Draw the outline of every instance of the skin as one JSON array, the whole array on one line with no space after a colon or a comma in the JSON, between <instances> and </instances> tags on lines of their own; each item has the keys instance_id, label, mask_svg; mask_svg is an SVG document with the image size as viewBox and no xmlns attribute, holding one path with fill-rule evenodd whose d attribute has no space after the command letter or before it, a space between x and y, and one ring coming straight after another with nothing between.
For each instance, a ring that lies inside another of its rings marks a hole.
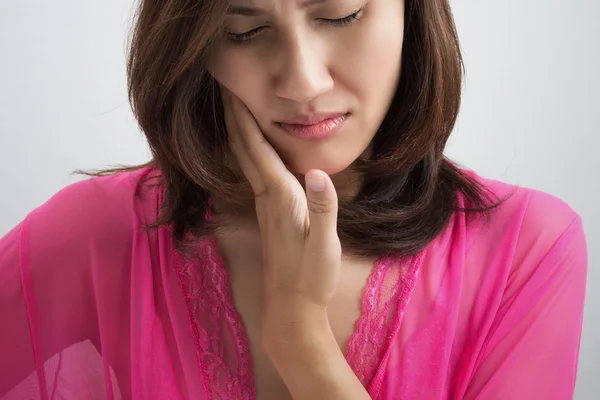
<instances>
[{"instance_id":1,"label":"skin","mask_svg":"<svg viewBox=\"0 0 600 400\"><path fill-rule=\"evenodd\" d=\"M369 399L368 394L347 363L334 334L327 308L338 289L343 257L336 227L339 193L347 195L352 178L352 164L360 155L369 151L369 145L389 106L399 77L402 43L404 3L400 0L333 0L303 5L300 0L233 0L232 7L253 7L252 16L231 15L227 17L222 38L216 45L211 56L210 71L222 87L225 115L232 153L255 193L253 210L262 253L263 298L261 309L260 344L294 399ZM307 141L294 137L278 127L276 122L302 114L331 111L350 113L342 128L334 135L319 141ZM228 41L227 33L241 34L260 27L251 41L241 44ZM346 26L337 26L320 20L346 17L360 9L357 20Z\"/></svg>"},{"instance_id":2,"label":"skin","mask_svg":"<svg viewBox=\"0 0 600 400\"><path fill-rule=\"evenodd\" d=\"M223 36L216 45L210 59L210 70L217 81L232 92L247 106L264 135L293 172L304 174L311 169L319 169L330 175L343 173L368 147L387 111L399 79L404 23L404 0L329 0L319 3L303 5L301 0L232 0L232 6L258 8L257 16L228 15L225 20ZM282 131L275 122L314 112L351 112L350 116L339 133L323 141L309 142L294 137ZM255 36L245 43L236 43L228 39L228 33L238 34L247 32L257 28L263 29ZM362 8L357 20L346 26L336 26L321 19L336 19L348 16Z\"/></svg>"}]
</instances>

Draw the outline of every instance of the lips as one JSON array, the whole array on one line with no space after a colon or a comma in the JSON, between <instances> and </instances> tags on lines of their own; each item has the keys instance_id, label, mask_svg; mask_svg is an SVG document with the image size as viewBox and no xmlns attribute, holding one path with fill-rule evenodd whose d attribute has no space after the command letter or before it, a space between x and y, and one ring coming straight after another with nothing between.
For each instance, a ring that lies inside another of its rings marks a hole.
<instances>
[{"instance_id":1,"label":"lips","mask_svg":"<svg viewBox=\"0 0 600 400\"><path fill-rule=\"evenodd\" d=\"M285 125L301 125L308 126L317 124L327 120L339 118L344 116L348 113L336 112L331 113L322 113L306 114L297 116L293 118L284 120L279 122L280 124Z\"/></svg>"},{"instance_id":2,"label":"lips","mask_svg":"<svg viewBox=\"0 0 600 400\"><path fill-rule=\"evenodd\" d=\"M319 140L324 139L332 135L340 129L345 123L350 113L321 113L319 114L303 115L277 123L285 132L303 140Z\"/></svg>"}]
</instances>

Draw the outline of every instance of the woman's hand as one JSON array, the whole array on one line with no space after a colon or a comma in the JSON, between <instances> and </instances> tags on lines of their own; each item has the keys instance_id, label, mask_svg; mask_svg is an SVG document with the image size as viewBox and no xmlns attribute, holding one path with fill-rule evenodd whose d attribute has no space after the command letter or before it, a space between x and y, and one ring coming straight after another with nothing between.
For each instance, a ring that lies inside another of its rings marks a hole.
<instances>
[{"instance_id":1,"label":"woman's hand","mask_svg":"<svg viewBox=\"0 0 600 400\"><path fill-rule=\"evenodd\" d=\"M370 399L369 395L345 360L327 320L326 308L336 289L340 274L341 246L337 231L337 219L338 199L333 183L327 174L319 170L309 170L305 176L306 193L298 180L286 167L276 152L264 137L252 115L244 104L224 87L222 91L230 146L253 190L261 238L265 287L262 315L262 345L294 399Z\"/></svg>"},{"instance_id":2,"label":"woman's hand","mask_svg":"<svg viewBox=\"0 0 600 400\"><path fill-rule=\"evenodd\" d=\"M341 257L341 246L337 231L337 215L338 199L333 183L327 174L319 170L310 170L305 177L306 193L298 180L286 167L277 153L265 138L249 110L234 94L222 88L226 123L231 148L241 168L251 185L255 196L255 203L261 237L265 286L263 313L263 340L270 340L268 334L280 335L287 331L301 333L304 328L312 329L326 322L326 307L335 292L339 280Z\"/></svg>"}]
</instances>

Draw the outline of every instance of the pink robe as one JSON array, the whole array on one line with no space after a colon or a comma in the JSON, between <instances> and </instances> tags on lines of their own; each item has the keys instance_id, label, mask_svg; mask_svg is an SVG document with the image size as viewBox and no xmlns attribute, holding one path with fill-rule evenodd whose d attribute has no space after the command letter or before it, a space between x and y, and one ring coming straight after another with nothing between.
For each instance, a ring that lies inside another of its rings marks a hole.
<instances>
[{"instance_id":1,"label":"pink robe","mask_svg":"<svg viewBox=\"0 0 600 400\"><path fill-rule=\"evenodd\" d=\"M169 229L145 230L146 225L154 220L161 202L160 189L136 184L153 170L144 170L88 180L68 186L35 211L0 240L0 399L251 399L256 398L248 342L243 324L232 303L227 271L210 236L198 244L202 257L189 260L174 251ZM361 314L348 345L347 360L373 399L569 399L573 397L582 324L587 267L587 249L581 219L568 205L548 194L477 177L501 197L516 188L512 197L494 213L489 224L467 222L464 215L456 212L445 230L417 256L409 259L390 257L379 259L365 286Z\"/></svg>"}]
</instances>

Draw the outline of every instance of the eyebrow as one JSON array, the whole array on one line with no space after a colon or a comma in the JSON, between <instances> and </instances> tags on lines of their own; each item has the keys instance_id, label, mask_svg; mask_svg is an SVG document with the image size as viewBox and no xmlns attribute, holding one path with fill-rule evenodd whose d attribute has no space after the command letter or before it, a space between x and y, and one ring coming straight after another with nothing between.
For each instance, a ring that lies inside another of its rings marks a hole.
<instances>
[{"instance_id":1,"label":"eyebrow","mask_svg":"<svg viewBox=\"0 0 600 400\"><path fill-rule=\"evenodd\" d=\"M259 8L252 7L240 5L231 5L227 11L227 15L231 15L254 16L258 16L266 14L267 12ZM300 6L305 7L316 4L327 2L329 0L300 0Z\"/></svg>"}]
</instances>

